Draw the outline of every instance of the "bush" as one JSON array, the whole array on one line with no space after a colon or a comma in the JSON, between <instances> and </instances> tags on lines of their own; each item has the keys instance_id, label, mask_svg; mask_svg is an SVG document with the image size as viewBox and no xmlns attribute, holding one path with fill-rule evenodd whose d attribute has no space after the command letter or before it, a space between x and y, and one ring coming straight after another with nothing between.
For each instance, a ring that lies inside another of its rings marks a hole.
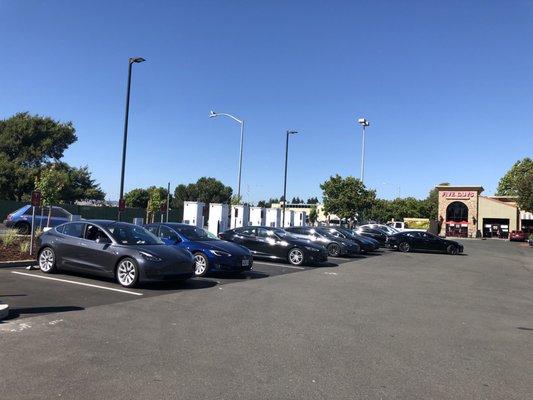
<instances>
[{"instance_id":1,"label":"bush","mask_svg":"<svg viewBox=\"0 0 533 400\"><path fill-rule=\"evenodd\" d=\"M28 253L30 248L30 242L28 241L24 241L20 243L20 252L23 253Z\"/></svg>"},{"instance_id":2,"label":"bush","mask_svg":"<svg viewBox=\"0 0 533 400\"><path fill-rule=\"evenodd\" d=\"M0 239L5 246L9 246L13 244L15 241L17 237L18 233L17 229L8 229L0 238Z\"/></svg>"}]
</instances>

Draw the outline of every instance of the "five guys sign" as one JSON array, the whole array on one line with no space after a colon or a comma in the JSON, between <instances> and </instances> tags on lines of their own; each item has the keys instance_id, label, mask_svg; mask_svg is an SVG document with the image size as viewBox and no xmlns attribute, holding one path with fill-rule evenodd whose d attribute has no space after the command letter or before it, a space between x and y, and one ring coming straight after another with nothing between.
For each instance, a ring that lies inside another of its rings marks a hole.
<instances>
[{"instance_id":1,"label":"five guys sign","mask_svg":"<svg viewBox=\"0 0 533 400\"><path fill-rule=\"evenodd\" d=\"M441 193L441 197L449 198L464 199L469 199L474 197L476 193L475 191L442 191Z\"/></svg>"}]
</instances>

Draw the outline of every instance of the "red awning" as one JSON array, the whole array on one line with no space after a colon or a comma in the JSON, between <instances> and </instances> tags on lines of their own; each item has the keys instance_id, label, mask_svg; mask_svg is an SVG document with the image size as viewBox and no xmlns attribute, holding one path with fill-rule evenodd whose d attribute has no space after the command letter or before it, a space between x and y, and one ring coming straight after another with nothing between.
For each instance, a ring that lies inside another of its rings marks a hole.
<instances>
[{"instance_id":1,"label":"red awning","mask_svg":"<svg viewBox=\"0 0 533 400\"><path fill-rule=\"evenodd\" d=\"M453 225L461 225L468 224L468 221L446 221L446 224Z\"/></svg>"}]
</instances>

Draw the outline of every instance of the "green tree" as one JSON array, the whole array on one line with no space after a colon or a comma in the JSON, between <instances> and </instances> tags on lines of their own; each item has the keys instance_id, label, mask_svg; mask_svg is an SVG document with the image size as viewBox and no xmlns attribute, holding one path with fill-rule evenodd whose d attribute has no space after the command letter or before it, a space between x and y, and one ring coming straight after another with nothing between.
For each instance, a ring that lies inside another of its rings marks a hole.
<instances>
[{"instance_id":1,"label":"green tree","mask_svg":"<svg viewBox=\"0 0 533 400\"><path fill-rule=\"evenodd\" d=\"M309 219L310 223L314 225L316 223L318 216L317 208L316 206L312 206L309 212Z\"/></svg>"},{"instance_id":2,"label":"green tree","mask_svg":"<svg viewBox=\"0 0 533 400\"><path fill-rule=\"evenodd\" d=\"M307 204L318 204L319 202L318 198L316 197L312 197L307 199Z\"/></svg>"},{"instance_id":3,"label":"green tree","mask_svg":"<svg viewBox=\"0 0 533 400\"><path fill-rule=\"evenodd\" d=\"M270 208L272 204L279 203L279 199L275 198L271 198L268 200L260 200L257 204L257 206L266 208Z\"/></svg>"},{"instance_id":4,"label":"green tree","mask_svg":"<svg viewBox=\"0 0 533 400\"><path fill-rule=\"evenodd\" d=\"M140 208L147 209L148 203L150 196L148 190L141 188L136 188L126 193L124 196L125 203L127 207L136 208Z\"/></svg>"},{"instance_id":5,"label":"green tree","mask_svg":"<svg viewBox=\"0 0 533 400\"><path fill-rule=\"evenodd\" d=\"M363 183L358 179L351 176L344 178L337 174L320 185L323 192L324 211L329 214L336 214L339 218L346 219L355 218L358 213L360 220L371 208L376 198L376 192L373 190L367 190Z\"/></svg>"},{"instance_id":6,"label":"green tree","mask_svg":"<svg viewBox=\"0 0 533 400\"><path fill-rule=\"evenodd\" d=\"M59 196L61 202L73 204L75 201L86 200L105 200L105 194L101 189L94 179L93 180L87 166L78 168L69 166L67 163L62 162L58 164L58 168L66 173L68 178L67 184L64 187Z\"/></svg>"},{"instance_id":7,"label":"green tree","mask_svg":"<svg viewBox=\"0 0 533 400\"><path fill-rule=\"evenodd\" d=\"M518 161L517 161L507 173L500 179L497 190L496 195L503 196L518 196L518 200L517 202L520 208L529 211L533 211L531 200L533 196L533 183L532 179L533 169L533 160L527 157Z\"/></svg>"},{"instance_id":8,"label":"green tree","mask_svg":"<svg viewBox=\"0 0 533 400\"><path fill-rule=\"evenodd\" d=\"M0 198L21 201L24 195L28 195L34 187L34 183L38 176L42 167L52 161L58 161L70 144L74 143L77 139L74 128L71 122L63 123L50 118L37 115L31 115L27 112L16 114L8 119L0 120Z\"/></svg>"},{"instance_id":9,"label":"green tree","mask_svg":"<svg viewBox=\"0 0 533 400\"><path fill-rule=\"evenodd\" d=\"M59 203L61 192L68 183L68 174L60 170L54 165L42 171L39 178L36 183L36 187L41 193L43 205L48 206L48 211L47 228L50 223L52 206Z\"/></svg>"},{"instance_id":10,"label":"green tree","mask_svg":"<svg viewBox=\"0 0 533 400\"><path fill-rule=\"evenodd\" d=\"M156 213L160 211L162 205L166 203L167 199L167 191L165 188L152 186L147 189L147 191L149 194L149 198L147 208L147 221L151 219L152 224L155 218Z\"/></svg>"},{"instance_id":11,"label":"green tree","mask_svg":"<svg viewBox=\"0 0 533 400\"><path fill-rule=\"evenodd\" d=\"M199 201L206 204L211 203L225 203L230 204L233 192L231 187L225 185L220 181L211 177L202 177L195 183L191 183L187 185L181 184L176 187L174 193L174 205L177 207L182 207L184 201Z\"/></svg>"}]
</instances>

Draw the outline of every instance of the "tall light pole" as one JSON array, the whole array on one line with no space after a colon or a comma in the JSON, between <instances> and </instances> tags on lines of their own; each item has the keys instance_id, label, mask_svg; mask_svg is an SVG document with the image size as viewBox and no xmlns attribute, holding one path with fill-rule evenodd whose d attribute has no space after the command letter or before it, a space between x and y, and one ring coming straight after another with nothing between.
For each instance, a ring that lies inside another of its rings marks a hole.
<instances>
[{"instance_id":1,"label":"tall light pole","mask_svg":"<svg viewBox=\"0 0 533 400\"><path fill-rule=\"evenodd\" d=\"M284 180L284 184L283 205L282 226L283 227L285 227L285 212L287 200L286 195L287 178L288 156L289 136L295 134L299 133L298 132L293 130L287 130L286 133L285 163Z\"/></svg>"},{"instance_id":2,"label":"tall light pole","mask_svg":"<svg viewBox=\"0 0 533 400\"><path fill-rule=\"evenodd\" d=\"M128 71L127 90L126 99L125 118L123 140L122 160L121 175L120 187L119 204L118 219L120 222L122 210L124 206L124 183L125 167L126 155L127 141L128 123L129 113L130 91L131 83L132 65L135 63L140 63L146 61L144 58L138 57L129 58L128 65Z\"/></svg>"},{"instance_id":3,"label":"tall light pole","mask_svg":"<svg viewBox=\"0 0 533 400\"><path fill-rule=\"evenodd\" d=\"M365 128L369 126L371 124L364 118L360 118L359 117L358 122L362 127L362 143L361 164L361 182L364 183L364 167L365 147Z\"/></svg>"},{"instance_id":4,"label":"tall light pole","mask_svg":"<svg viewBox=\"0 0 533 400\"><path fill-rule=\"evenodd\" d=\"M240 146L239 157L238 180L238 184L237 197L241 202L241 183L242 165L243 151L244 125L244 121L230 114L224 113L218 113L211 110L209 116L211 118L219 116L225 116L230 118L234 120L240 124Z\"/></svg>"}]
</instances>

